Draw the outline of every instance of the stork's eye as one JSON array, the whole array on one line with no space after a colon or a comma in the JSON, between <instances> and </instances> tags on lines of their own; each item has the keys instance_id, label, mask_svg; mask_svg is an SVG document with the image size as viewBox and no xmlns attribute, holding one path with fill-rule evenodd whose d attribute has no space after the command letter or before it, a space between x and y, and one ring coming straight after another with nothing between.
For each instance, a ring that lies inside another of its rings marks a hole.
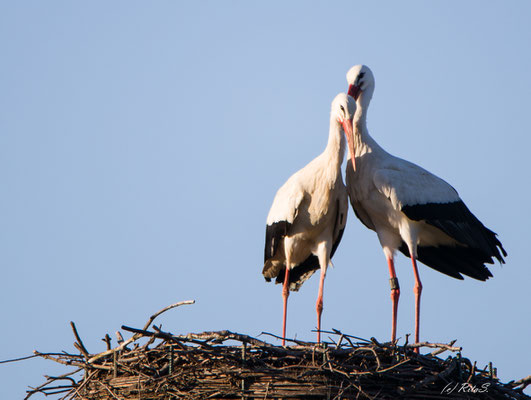
<instances>
[{"instance_id":1,"label":"stork's eye","mask_svg":"<svg viewBox=\"0 0 531 400\"><path fill-rule=\"evenodd\" d=\"M365 74L365 72L361 72L358 76L357 80L358 86L361 84L361 80L362 80Z\"/></svg>"},{"instance_id":2,"label":"stork's eye","mask_svg":"<svg viewBox=\"0 0 531 400\"><path fill-rule=\"evenodd\" d=\"M340 105L340 110L341 110L343 115L345 115L345 110L343 106L344 105Z\"/></svg>"}]
</instances>

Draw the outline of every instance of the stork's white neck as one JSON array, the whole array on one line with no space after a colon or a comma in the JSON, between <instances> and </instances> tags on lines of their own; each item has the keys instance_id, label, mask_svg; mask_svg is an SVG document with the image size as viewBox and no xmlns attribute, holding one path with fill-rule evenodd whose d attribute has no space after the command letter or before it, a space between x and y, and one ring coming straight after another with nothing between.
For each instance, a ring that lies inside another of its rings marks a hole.
<instances>
[{"instance_id":1,"label":"stork's white neck","mask_svg":"<svg viewBox=\"0 0 531 400\"><path fill-rule=\"evenodd\" d=\"M342 162L343 162L346 144L346 140L341 126L335 118L331 118L330 122L330 126L328 143L326 147L325 152L327 154L330 161L330 166L335 168L340 169Z\"/></svg>"},{"instance_id":2,"label":"stork's white neck","mask_svg":"<svg viewBox=\"0 0 531 400\"><path fill-rule=\"evenodd\" d=\"M367 127L367 112L374 90L374 86L372 86L363 91L358 98L356 103L357 107L353 120L355 151L355 156L359 157L365 154L373 151L379 149L383 150L372 138L369 134Z\"/></svg>"},{"instance_id":3,"label":"stork's white neck","mask_svg":"<svg viewBox=\"0 0 531 400\"><path fill-rule=\"evenodd\" d=\"M353 121L356 124L362 122L365 126L367 113L373 94L374 90L374 86L371 87L368 87L361 93L356 102L356 106L357 106Z\"/></svg>"}]
</instances>

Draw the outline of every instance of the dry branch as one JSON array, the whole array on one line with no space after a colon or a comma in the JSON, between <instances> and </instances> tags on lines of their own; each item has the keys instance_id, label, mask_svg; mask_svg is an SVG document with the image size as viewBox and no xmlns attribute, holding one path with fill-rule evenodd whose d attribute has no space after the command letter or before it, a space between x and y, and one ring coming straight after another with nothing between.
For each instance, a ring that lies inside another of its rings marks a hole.
<instances>
[{"instance_id":1,"label":"dry branch","mask_svg":"<svg viewBox=\"0 0 531 400\"><path fill-rule=\"evenodd\" d=\"M93 363L101 358L113 353L114 352L119 351L125 348L129 344L137 340L143 336L140 334L136 334L126 341L123 342L118 346L114 349L108 350L104 352L98 354L88 359L88 364ZM150 317L148 321L144 327L144 330L148 328L151 323L153 322L155 318L164 312L176 307L183 305L194 304L196 300L187 300L189 301L184 301L172 304L173 305L168 306L154 314Z\"/></svg>"},{"instance_id":2,"label":"dry branch","mask_svg":"<svg viewBox=\"0 0 531 400\"><path fill-rule=\"evenodd\" d=\"M88 360L89 355L88 351L84 345L79 335L76 327L74 322L72 321L71 320L70 324L74 334L76 341L74 345Z\"/></svg>"}]
</instances>

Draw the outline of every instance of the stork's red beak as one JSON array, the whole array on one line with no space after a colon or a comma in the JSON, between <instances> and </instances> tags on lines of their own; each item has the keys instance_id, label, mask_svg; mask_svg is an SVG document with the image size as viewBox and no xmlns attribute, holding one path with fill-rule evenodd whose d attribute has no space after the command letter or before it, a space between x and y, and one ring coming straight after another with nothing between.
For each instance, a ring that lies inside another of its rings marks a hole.
<instances>
[{"instance_id":1,"label":"stork's red beak","mask_svg":"<svg viewBox=\"0 0 531 400\"><path fill-rule=\"evenodd\" d=\"M352 163L353 170L356 171L355 158L354 144L353 131L353 124L351 119L344 119L341 123L346 136L350 154L350 156Z\"/></svg>"},{"instance_id":2,"label":"stork's red beak","mask_svg":"<svg viewBox=\"0 0 531 400\"><path fill-rule=\"evenodd\" d=\"M358 98L361 92L361 88L359 86L353 85L349 85L348 94L349 95L355 99L357 101Z\"/></svg>"}]
</instances>

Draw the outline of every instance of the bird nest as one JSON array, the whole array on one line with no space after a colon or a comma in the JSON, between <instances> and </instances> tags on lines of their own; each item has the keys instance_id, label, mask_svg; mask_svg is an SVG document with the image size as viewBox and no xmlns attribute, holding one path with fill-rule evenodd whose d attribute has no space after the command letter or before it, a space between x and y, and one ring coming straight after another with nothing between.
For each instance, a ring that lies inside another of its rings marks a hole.
<instances>
[{"instance_id":1,"label":"bird nest","mask_svg":"<svg viewBox=\"0 0 531 400\"><path fill-rule=\"evenodd\" d=\"M291 346L280 347L246 335L225 331L183 335L175 335L164 331L154 325L149 329L154 319L163 312L180 305L193 303L189 301L174 304L153 315L141 330L122 325L122 330L133 334L125 342L119 334L118 345L112 349L110 337L106 335L107 350L98 354L90 354L85 347L74 324L71 323L76 340L74 344L80 354L35 352L35 357L43 357L71 367L72 371L61 376L49 377L41 386L28 390L27 399L38 393L49 395L54 394L62 399L118 399L122 400L137 399L150 400L177 399L436 399L531 399L522 391L531 381L531 377L505 384L499 381L492 366L481 369L461 355L461 348L448 344L423 343L398 345L391 343L380 343L374 339L367 340L344 334L336 330L329 332L321 331L329 338L321 344L290 340ZM430 348L431 354L417 354L415 350ZM437 356L447 351L454 353L445 359Z\"/></svg>"}]
</instances>

